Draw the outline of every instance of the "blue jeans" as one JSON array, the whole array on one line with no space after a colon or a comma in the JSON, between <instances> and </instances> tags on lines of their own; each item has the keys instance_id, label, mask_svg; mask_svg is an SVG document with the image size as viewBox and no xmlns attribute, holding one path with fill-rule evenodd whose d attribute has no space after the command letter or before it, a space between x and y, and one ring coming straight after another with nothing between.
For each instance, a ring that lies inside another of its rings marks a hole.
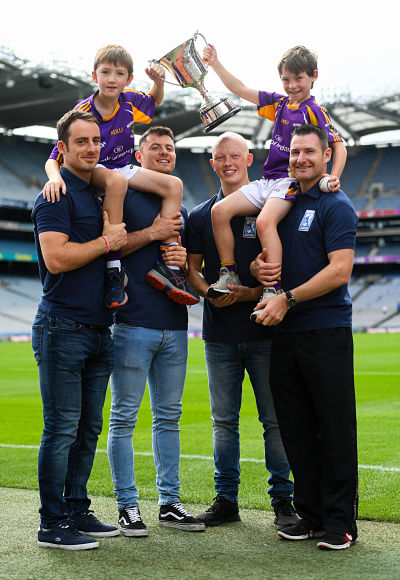
<instances>
[{"instance_id":1,"label":"blue jeans","mask_svg":"<svg viewBox=\"0 0 400 580\"><path fill-rule=\"evenodd\" d=\"M162 330L118 324L113 328L115 359L115 368L111 378L112 401L108 440L108 453L118 510L137 504L139 495L135 482L133 445L132 439L139 409L148 379L152 417L152 441L154 460L157 474L156 483L159 493L159 504L164 505L179 501L179 475L180 441L179 424L182 407L181 401L186 373L187 355L187 332L183 330Z\"/></svg>"},{"instance_id":2,"label":"blue jeans","mask_svg":"<svg viewBox=\"0 0 400 580\"><path fill-rule=\"evenodd\" d=\"M246 370L249 376L255 396L259 420L263 426L263 430L266 469L271 473L268 479L270 486L268 492L272 499L270 504L274 505L278 499L292 499L293 485L289 478L290 468L281 439L269 383L269 371L271 340L237 343L227 343L205 342L205 351L209 384L210 400L213 424L213 443L215 470L214 478L216 492L231 501L238 501L238 495L240 479L240 450L239 419L242 396L242 385Z\"/></svg>"},{"instance_id":3,"label":"blue jeans","mask_svg":"<svg viewBox=\"0 0 400 580\"><path fill-rule=\"evenodd\" d=\"M32 345L39 372L40 388L43 406L44 427L39 452L38 465L39 487L41 502L40 512L42 525L47 528L73 514L78 513L89 508L90 500L87 495L87 482L91 472L98 438L102 428L102 411L109 378L113 364L112 338L108 328L94 329L71 320L53 317L38 311L32 329Z\"/></svg>"}]
</instances>

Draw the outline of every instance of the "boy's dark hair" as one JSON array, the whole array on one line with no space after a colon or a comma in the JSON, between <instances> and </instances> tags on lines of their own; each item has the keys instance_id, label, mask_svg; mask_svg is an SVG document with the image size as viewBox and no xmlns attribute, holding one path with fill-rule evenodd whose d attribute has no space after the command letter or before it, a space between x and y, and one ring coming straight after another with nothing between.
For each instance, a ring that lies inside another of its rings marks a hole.
<instances>
[{"instance_id":1,"label":"boy's dark hair","mask_svg":"<svg viewBox=\"0 0 400 580\"><path fill-rule=\"evenodd\" d=\"M171 138L172 141L175 142L175 140L173 132L169 127L163 126L151 126L140 138L138 146L141 151L141 147L145 142L150 135L153 134L160 136L166 135Z\"/></svg>"},{"instance_id":2,"label":"boy's dark hair","mask_svg":"<svg viewBox=\"0 0 400 580\"><path fill-rule=\"evenodd\" d=\"M94 61L94 66L93 70L96 72L98 66L105 62L109 62L117 66L123 66L127 68L129 78L133 73L133 60L131 56L126 49L119 45L111 44L99 49L96 54Z\"/></svg>"},{"instance_id":3,"label":"boy's dark hair","mask_svg":"<svg viewBox=\"0 0 400 580\"><path fill-rule=\"evenodd\" d=\"M322 150L325 151L329 147L328 134L325 130L318 126L311 124L304 124L296 126L292 134L292 140L294 136L298 136L312 134L316 134L320 142Z\"/></svg>"},{"instance_id":4,"label":"boy's dark hair","mask_svg":"<svg viewBox=\"0 0 400 580\"><path fill-rule=\"evenodd\" d=\"M291 72L298 74L304 71L311 77L318 68L317 63L317 55L304 46L298 45L285 52L278 65L278 70L281 76L283 67L284 66Z\"/></svg>"},{"instance_id":5,"label":"boy's dark hair","mask_svg":"<svg viewBox=\"0 0 400 580\"><path fill-rule=\"evenodd\" d=\"M68 140L70 135L70 131L69 130L72 123L76 120L81 120L89 122L95 122L99 127L99 123L95 116L92 113L83 111L78 109L73 110L69 111L58 121L56 126L57 130L58 140L68 144Z\"/></svg>"}]
</instances>

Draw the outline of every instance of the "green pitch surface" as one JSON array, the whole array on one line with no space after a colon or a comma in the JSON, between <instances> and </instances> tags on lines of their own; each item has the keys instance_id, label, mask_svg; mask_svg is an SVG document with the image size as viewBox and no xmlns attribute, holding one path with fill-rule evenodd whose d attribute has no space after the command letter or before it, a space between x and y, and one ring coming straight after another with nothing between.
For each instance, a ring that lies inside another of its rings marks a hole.
<instances>
[{"instance_id":1,"label":"green pitch surface","mask_svg":"<svg viewBox=\"0 0 400 580\"><path fill-rule=\"evenodd\" d=\"M355 363L358 417L360 497L359 514L361 518L400 523L400 508L398 497L400 486L400 334L372 335L355 335ZM42 414L37 371L29 344L0 343L0 486L14 488L37 489L37 475L36 458L42 430ZM183 414L181 424L181 494L184 501L191 503L207 503L214 498L212 448L212 436L203 343L200 339L191 339L187 378L183 402ZM257 418L253 393L246 378L243 399L240 428L241 434L242 479L240 489L240 500L242 508L269 509L266 472L263 462L262 428ZM140 411L134 435L135 461L137 484L142 498L156 500L155 473L151 449L151 418L147 393ZM98 444L98 451L90 483L90 494L112 496L112 486L106 452L106 444L110 397L108 392L104 413L104 428Z\"/></svg>"},{"instance_id":2,"label":"green pitch surface","mask_svg":"<svg viewBox=\"0 0 400 580\"><path fill-rule=\"evenodd\" d=\"M151 419L148 396L143 401L134 437L136 478L140 494L141 510L150 531L149 538L112 538L100 540L100 549L86 552L69 552L39 549L36 545L35 531L38 521L37 454L42 428L42 415L36 367L29 344L0 343L0 527L2 534L0 545L0 578L108 579L111 575L125 577L137 576L158 579L293 578L311 579L364 578L394 579L400 576L400 508L398 498L400 486L400 386L400 334L394 335L355 335L355 360L359 435L360 517L360 541L348 551L335 553L316 550L315 542L285 542L277 537L267 493L267 476L263 462L262 429L257 419L254 398L247 379L244 388L240 430L241 434L242 478L240 489L241 522L208 530L200 534L186 533L159 527L157 523L157 498L154 467L151 450ZM195 516L209 506L215 494L213 484L212 435L203 344L199 339L191 339L181 427L182 456L181 463L181 499ZM110 522L116 522L116 510L106 451L107 425L110 401L108 393L104 414L105 423L88 489L98 516Z\"/></svg>"}]
</instances>

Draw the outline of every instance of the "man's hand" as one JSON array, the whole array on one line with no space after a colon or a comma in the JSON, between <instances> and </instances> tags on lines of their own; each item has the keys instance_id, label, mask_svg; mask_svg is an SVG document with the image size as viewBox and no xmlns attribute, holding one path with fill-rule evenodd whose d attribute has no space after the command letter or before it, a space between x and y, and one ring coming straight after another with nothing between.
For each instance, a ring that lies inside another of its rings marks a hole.
<instances>
[{"instance_id":1,"label":"man's hand","mask_svg":"<svg viewBox=\"0 0 400 580\"><path fill-rule=\"evenodd\" d=\"M57 178L50 180L44 185L43 190L43 198L50 202L54 203L56 201L60 201L60 189L63 195L67 194L66 193L66 186L60 174Z\"/></svg>"},{"instance_id":2,"label":"man's hand","mask_svg":"<svg viewBox=\"0 0 400 580\"><path fill-rule=\"evenodd\" d=\"M150 227L152 231L152 236L153 240L163 240L169 238L174 235L178 235L180 231L182 226L181 217L181 213L177 212L165 217L161 217L159 213L155 219Z\"/></svg>"},{"instance_id":3,"label":"man's hand","mask_svg":"<svg viewBox=\"0 0 400 580\"><path fill-rule=\"evenodd\" d=\"M256 319L256 323L266 326L276 326L284 317L288 310L287 298L284 292L258 303L254 310L255 311L261 310L261 312Z\"/></svg>"},{"instance_id":4,"label":"man's hand","mask_svg":"<svg viewBox=\"0 0 400 580\"><path fill-rule=\"evenodd\" d=\"M261 295L261 287L251 288L246 286L238 285L234 285L228 284L227 286L230 291L230 293L217 298L212 299L208 298L208 301L216 307L220 308L225 307L237 302L254 301L259 299Z\"/></svg>"},{"instance_id":5,"label":"man's hand","mask_svg":"<svg viewBox=\"0 0 400 580\"><path fill-rule=\"evenodd\" d=\"M102 235L106 236L109 242L110 250L114 251L122 248L126 244L127 240L127 233L125 227L125 223L114 224L110 224L108 214L105 210L103 213L103 230Z\"/></svg>"},{"instance_id":6,"label":"man's hand","mask_svg":"<svg viewBox=\"0 0 400 580\"><path fill-rule=\"evenodd\" d=\"M167 247L163 254L163 259L167 266L176 266L183 270L186 266L187 256L186 248L181 245L181 239L179 235L178 242L179 245L172 245Z\"/></svg>"},{"instance_id":7,"label":"man's hand","mask_svg":"<svg viewBox=\"0 0 400 580\"><path fill-rule=\"evenodd\" d=\"M250 265L250 271L253 276L264 286L274 286L281 273L281 265L278 263L267 263L267 250L264 248L260 254L254 259Z\"/></svg>"}]
</instances>

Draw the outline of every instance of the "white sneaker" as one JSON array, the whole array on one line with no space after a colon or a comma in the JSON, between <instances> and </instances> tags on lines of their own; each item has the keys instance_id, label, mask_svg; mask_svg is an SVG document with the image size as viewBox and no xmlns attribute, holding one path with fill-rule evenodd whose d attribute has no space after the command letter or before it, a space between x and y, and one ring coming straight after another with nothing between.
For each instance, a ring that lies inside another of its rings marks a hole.
<instances>
[{"instance_id":1,"label":"white sneaker","mask_svg":"<svg viewBox=\"0 0 400 580\"><path fill-rule=\"evenodd\" d=\"M259 301L259 303L272 297L277 295L277 293L274 287L265 287L264 286L262 295ZM258 316L263 310L264 309L259 309L261 310L253 311L250 315L250 320L255 322Z\"/></svg>"},{"instance_id":2,"label":"white sneaker","mask_svg":"<svg viewBox=\"0 0 400 580\"><path fill-rule=\"evenodd\" d=\"M210 286L207 291L207 297L213 298L217 298L225 294L229 294L231 292L227 287L228 284L237 285L241 285L241 281L236 273L232 273L229 269L225 267L221 267L218 281Z\"/></svg>"}]
</instances>

